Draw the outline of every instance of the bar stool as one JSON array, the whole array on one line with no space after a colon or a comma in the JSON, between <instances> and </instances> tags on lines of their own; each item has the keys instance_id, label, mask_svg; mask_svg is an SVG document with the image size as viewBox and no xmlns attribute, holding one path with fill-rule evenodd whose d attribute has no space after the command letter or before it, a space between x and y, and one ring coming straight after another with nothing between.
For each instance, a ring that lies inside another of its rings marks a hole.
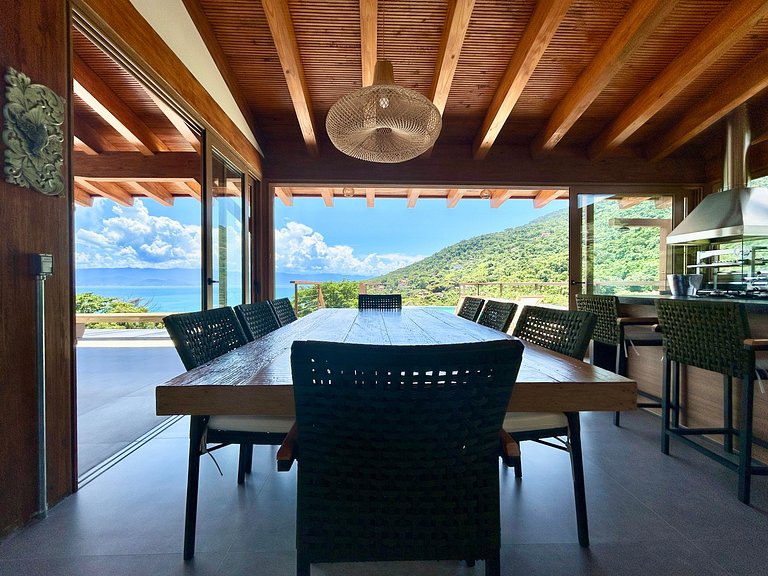
<instances>
[{"instance_id":1,"label":"bar stool","mask_svg":"<svg viewBox=\"0 0 768 576\"><path fill-rule=\"evenodd\" d=\"M594 312L597 316L597 322L592 335L593 343L591 357L592 364L612 371L622 376L627 376L628 368L627 361L628 357L627 344L631 346L662 346L662 337L660 333L643 327L658 324L658 317L620 317L618 311L618 297L609 295L577 294L576 299L577 310ZM638 389L638 394L647 400L637 402L638 407L643 408L652 407L661 408L661 399L657 396ZM614 425L620 426L620 411L614 414ZM611 351L615 350L612 358L608 358L608 352L601 351L601 347Z\"/></svg>"},{"instance_id":2,"label":"bar stool","mask_svg":"<svg viewBox=\"0 0 768 576\"><path fill-rule=\"evenodd\" d=\"M752 475L768 475L768 466L752 464L754 378L756 372L755 351L768 349L768 340L752 340L744 305L736 302L673 300L657 300L656 306L663 336L664 352L661 452L669 455L669 438L674 437L729 468L738 471L738 499L749 505ZM680 403L680 365L691 366L723 374L723 427L693 428L681 426L678 418ZM732 381L734 376L742 380L738 430L733 427L732 410ZM692 435L724 434L724 453L693 440ZM734 434L738 436L738 457L732 455Z\"/></svg>"}]
</instances>

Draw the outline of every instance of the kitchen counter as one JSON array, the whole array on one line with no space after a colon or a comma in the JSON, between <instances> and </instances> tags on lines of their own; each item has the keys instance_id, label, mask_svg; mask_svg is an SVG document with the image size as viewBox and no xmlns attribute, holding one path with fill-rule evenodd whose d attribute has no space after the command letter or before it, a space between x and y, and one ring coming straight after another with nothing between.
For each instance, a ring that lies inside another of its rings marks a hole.
<instances>
[{"instance_id":1,"label":"kitchen counter","mask_svg":"<svg viewBox=\"0 0 768 576\"><path fill-rule=\"evenodd\" d=\"M670 294L661 294L645 293L647 294L627 295L618 295L620 305L624 305L633 306L638 305L655 306L655 301L661 299L687 300L706 301L723 301L743 303L749 313L768 314L768 298L742 298L699 296L673 296Z\"/></svg>"}]
</instances>

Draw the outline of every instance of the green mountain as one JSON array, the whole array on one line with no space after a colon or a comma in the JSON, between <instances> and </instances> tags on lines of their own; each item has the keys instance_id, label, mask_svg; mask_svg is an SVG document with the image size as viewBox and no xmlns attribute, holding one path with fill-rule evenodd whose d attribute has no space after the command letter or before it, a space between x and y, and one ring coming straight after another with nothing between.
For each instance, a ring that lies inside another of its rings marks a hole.
<instances>
[{"instance_id":1,"label":"green mountain","mask_svg":"<svg viewBox=\"0 0 768 576\"><path fill-rule=\"evenodd\" d=\"M459 284L473 282L566 282L568 270L568 210L564 209L533 220L525 225L467 239L447 247L416 263L371 280L369 284L379 285L378 291L403 293L404 302L411 305L454 305L459 297ZM670 208L656 208L651 201L622 209L616 201L602 201L594 204L595 278L602 281L656 281L659 275L658 262L659 229L655 226L622 228L616 223L609 225L609 219L648 219L671 218ZM545 302L564 304L566 300L567 286L526 286L513 289L506 287L501 293L498 286L482 287L480 295L511 298L527 294L545 295Z\"/></svg>"}]
</instances>

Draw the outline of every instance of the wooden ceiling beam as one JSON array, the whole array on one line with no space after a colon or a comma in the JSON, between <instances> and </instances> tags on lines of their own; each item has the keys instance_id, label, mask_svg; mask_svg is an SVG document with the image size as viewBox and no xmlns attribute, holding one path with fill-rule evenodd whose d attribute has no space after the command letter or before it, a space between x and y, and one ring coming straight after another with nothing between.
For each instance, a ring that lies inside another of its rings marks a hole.
<instances>
[{"instance_id":1,"label":"wooden ceiling beam","mask_svg":"<svg viewBox=\"0 0 768 576\"><path fill-rule=\"evenodd\" d=\"M264 137L250 107L234 74L227 58L220 44L217 39L213 28L198 0L182 0L190 17L229 90L235 102L247 123L258 143L264 142ZM174 121L169 116L169 120Z\"/></svg>"},{"instance_id":2,"label":"wooden ceiling beam","mask_svg":"<svg viewBox=\"0 0 768 576\"><path fill-rule=\"evenodd\" d=\"M595 140L588 149L591 159L599 159L622 144L653 116L668 104L702 73L720 58L761 20L768 15L768 2L761 0L733 0L655 79L650 82Z\"/></svg>"},{"instance_id":3,"label":"wooden ceiling beam","mask_svg":"<svg viewBox=\"0 0 768 576\"><path fill-rule=\"evenodd\" d=\"M321 195L324 202L325 206L329 207L333 207L334 191L332 188L322 188L321 191Z\"/></svg>"},{"instance_id":4,"label":"wooden ceiling beam","mask_svg":"<svg viewBox=\"0 0 768 576\"><path fill-rule=\"evenodd\" d=\"M449 189L447 193L447 208L452 208L456 207L456 206L463 195L463 191L458 189Z\"/></svg>"},{"instance_id":5,"label":"wooden ceiling beam","mask_svg":"<svg viewBox=\"0 0 768 576\"><path fill-rule=\"evenodd\" d=\"M169 120L180 134L194 150L196 153L201 154L201 142L198 136L189 126L181 116L159 96L150 90L146 90L147 93L166 118Z\"/></svg>"},{"instance_id":6,"label":"wooden ceiling beam","mask_svg":"<svg viewBox=\"0 0 768 576\"><path fill-rule=\"evenodd\" d=\"M475 0L450 0L448 7L447 14L431 88L429 93L429 97L442 115L444 111L455 73L472 13L474 8Z\"/></svg>"},{"instance_id":7,"label":"wooden ceiling beam","mask_svg":"<svg viewBox=\"0 0 768 576\"><path fill-rule=\"evenodd\" d=\"M317 156L319 152L317 140L317 134L309 91L288 5L285 0L261 0L271 33L282 67L286 82L306 147L312 156Z\"/></svg>"},{"instance_id":8,"label":"wooden ceiling beam","mask_svg":"<svg viewBox=\"0 0 768 576\"><path fill-rule=\"evenodd\" d=\"M474 141L473 152L475 159L482 159L486 156L505 123L527 83L565 16L571 2L570 0L553 0L538 3L503 77L481 127Z\"/></svg>"},{"instance_id":9,"label":"wooden ceiling beam","mask_svg":"<svg viewBox=\"0 0 768 576\"><path fill-rule=\"evenodd\" d=\"M589 107L622 67L673 9L678 0L645 0L635 2L587 67L572 86L550 116L544 129L535 140L531 149L535 155L553 149Z\"/></svg>"},{"instance_id":10,"label":"wooden ceiling beam","mask_svg":"<svg viewBox=\"0 0 768 576\"><path fill-rule=\"evenodd\" d=\"M406 193L407 201L407 208L414 208L419 197L420 193L418 189L407 189Z\"/></svg>"},{"instance_id":11,"label":"wooden ceiling beam","mask_svg":"<svg viewBox=\"0 0 768 576\"><path fill-rule=\"evenodd\" d=\"M93 197L83 188L78 184L80 183L75 183L74 188L74 199L76 204L86 207L91 207L93 204Z\"/></svg>"},{"instance_id":12,"label":"wooden ceiling beam","mask_svg":"<svg viewBox=\"0 0 768 576\"><path fill-rule=\"evenodd\" d=\"M174 202L173 196L169 191L164 188L162 184L154 182L141 182L129 181L122 184L129 189L131 194L137 196L145 196L152 199L165 206L172 206Z\"/></svg>"},{"instance_id":13,"label":"wooden ceiling beam","mask_svg":"<svg viewBox=\"0 0 768 576\"><path fill-rule=\"evenodd\" d=\"M275 195L282 201L284 205L289 207L293 205L293 195L291 190L287 187L275 187Z\"/></svg>"},{"instance_id":14,"label":"wooden ceiling beam","mask_svg":"<svg viewBox=\"0 0 768 576\"><path fill-rule=\"evenodd\" d=\"M152 132L134 111L127 106L112 90L77 54L73 54L72 60L73 72L73 91L79 97L106 122L139 150L142 154L149 155L159 152L169 151L168 147L156 134Z\"/></svg>"},{"instance_id":15,"label":"wooden ceiling beam","mask_svg":"<svg viewBox=\"0 0 768 576\"><path fill-rule=\"evenodd\" d=\"M368 208L374 208L375 198L375 191L372 189L366 189L365 193L366 195L366 203Z\"/></svg>"},{"instance_id":16,"label":"wooden ceiling beam","mask_svg":"<svg viewBox=\"0 0 768 576\"><path fill-rule=\"evenodd\" d=\"M84 178L75 176L75 183L81 187L90 194L100 196L124 206L129 207L134 205L134 198L120 186L118 184L106 182L91 182Z\"/></svg>"},{"instance_id":17,"label":"wooden ceiling beam","mask_svg":"<svg viewBox=\"0 0 768 576\"><path fill-rule=\"evenodd\" d=\"M360 0L359 5L360 9L361 45L362 86L366 87L373 84L375 66L377 59L377 47L378 37L377 33L378 9L377 0Z\"/></svg>"},{"instance_id":18,"label":"wooden ceiling beam","mask_svg":"<svg viewBox=\"0 0 768 576\"><path fill-rule=\"evenodd\" d=\"M80 114L75 113L73 123L74 135L87 146L98 154L104 152L114 150L114 146L109 141L100 131L94 129L88 120Z\"/></svg>"},{"instance_id":19,"label":"wooden ceiling beam","mask_svg":"<svg viewBox=\"0 0 768 576\"><path fill-rule=\"evenodd\" d=\"M673 128L659 139L655 139L648 149L647 154L650 160L655 161L665 157L720 120L740 105L768 87L768 48L718 86L704 101L694 107L674 124Z\"/></svg>"},{"instance_id":20,"label":"wooden ceiling beam","mask_svg":"<svg viewBox=\"0 0 768 576\"><path fill-rule=\"evenodd\" d=\"M507 189L498 189L491 191L490 205L492 209L496 209L500 207L503 203L511 197L514 191Z\"/></svg>"},{"instance_id":21,"label":"wooden ceiling beam","mask_svg":"<svg viewBox=\"0 0 768 576\"><path fill-rule=\"evenodd\" d=\"M618 199L618 205L620 209L627 209L633 207L651 199L648 197L630 196L626 196Z\"/></svg>"},{"instance_id":22,"label":"wooden ceiling beam","mask_svg":"<svg viewBox=\"0 0 768 576\"><path fill-rule=\"evenodd\" d=\"M179 180L201 180L202 169L200 157L196 152L169 152L148 157L135 153L128 152L120 153L105 153L94 157L81 152L76 152L72 154L73 175L91 179L101 179L146 181Z\"/></svg>"},{"instance_id":23,"label":"wooden ceiling beam","mask_svg":"<svg viewBox=\"0 0 768 576\"><path fill-rule=\"evenodd\" d=\"M533 200L533 205L535 209L539 209L544 207L552 201L560 197L567 192L563 189L555 189L553 190L539 190Z\"/></svg>"},{"instance_id":24,"label":"wooden ceiling beam","mask_svg":"<svg viewBox=\"0 0 768 576\"><path fill-rule=\"evenodd\" d=\"M198 200L202 200L202 186L198 181L194 180L188 180L182 183L190 191L190 195Z\"/></svg>"},{"instance_id":25,"label":"wooden ceiling beam","mask_svg":"<svg viewBox=\"0 0 768 576\"><path fill-rule=\"evenodd\" d=\"M98 152L89 146L82 140L76 135L73 135L73 150L79 152L92 156L98 155Z\"/></svg>"}]
</instances>

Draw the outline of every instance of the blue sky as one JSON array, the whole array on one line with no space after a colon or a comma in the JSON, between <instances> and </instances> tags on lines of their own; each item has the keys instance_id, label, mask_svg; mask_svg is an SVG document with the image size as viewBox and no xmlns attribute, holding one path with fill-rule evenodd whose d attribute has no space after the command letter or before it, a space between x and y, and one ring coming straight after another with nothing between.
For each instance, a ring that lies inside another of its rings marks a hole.
<instances>
[{"instance_id":1,"label":"blue sky","mask_svg":"<svg viewBox=\"0 0 768 576\"><path fill-rule=\"evenodd\" d=\"M377 199L374 208L367 208L364 198L336 198L332 208L326 207L321 199L297 199L291 208L275 201L276 264L278 271L290 272L377 275L411 263L460 240L521 225L535 218L567 207L567 202L555 201L542 209L534 209L530 200L509 200L496 210L485 200L461 200L454 209L447 209L445 200L420 199L414 208L408 209L404 199ZM75 215L76 261L80 268L107 267L198 267L200 258L200 203L193 199L179 198L172 207L165 207L152 200L138 198L133 207L123 207L102 199L96 199L92 208L77 207Z\"/></svg>"}]
</instances>

